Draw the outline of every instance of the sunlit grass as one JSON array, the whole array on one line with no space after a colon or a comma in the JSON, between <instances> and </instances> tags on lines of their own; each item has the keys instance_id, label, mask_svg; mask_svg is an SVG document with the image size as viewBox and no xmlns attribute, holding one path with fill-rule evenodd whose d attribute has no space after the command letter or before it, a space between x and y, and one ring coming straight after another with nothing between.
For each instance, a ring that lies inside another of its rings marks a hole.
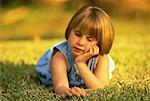
<instances>
[{"instance_id":1,"label":"sunlit grass","mask_svg":"<svg viewBox=\"0 0 150 101\"><path fill-rule=\"evenodd\" d=\"M1 52L0 57L0 76L1 76L0 80L1 84L0 86L1 96L0 98L6 100L42 100L61 100L62 98L54 93L52 87L46 87L42 86L36 78L35 69L35 65L37 61L44 52L50 47L54 44L58 42L64 40L62 39L52 39L48 40L42 40L38 42L28 41L13 41L1 42L0 47ZM116 39L116 45L114 45L112 52L111 50L111 55L112 55L116 63L116 69L113 74L113 78L110 86L102 90L93 91L85 90L88 92L88 96L83 98L79 97L79 98L75 97L69 98L66 99L82 100L80 99L92 101L98 100L109 101L107 100L114 101L118 100L120 101L129 100L127 101L139 100L143 100L148 101L150 98L150 78L149 74L150 70L150 64L149 66L150 60L149 61L150 54L148 53L150 49L148 45L146 49L142 49L145 47L142 42L150 43L148 42L150 41L146 40L141 41L136 39L137 40L134 44L130 39L126 39L126 41L133 43L129 45L123 42L121 37ZM138 35L134 38L139 37ZM136 42L138 42L137 46Z\"/></svg>"},{"instance_id":2,"label":"sunlit grass","mask_svg":"<svg viewBox=\"0 0 150 101\"><path fill-rule=\"evenodd\" d=\"M23 62L29 64L35 64L42 54L50 47L54 44L58 42L64 40L62 39L50 39L52 40L48 40L32 41L2 41L0 44L0 61L8 61L14 63Z\"/></svg>"}]
</instances>

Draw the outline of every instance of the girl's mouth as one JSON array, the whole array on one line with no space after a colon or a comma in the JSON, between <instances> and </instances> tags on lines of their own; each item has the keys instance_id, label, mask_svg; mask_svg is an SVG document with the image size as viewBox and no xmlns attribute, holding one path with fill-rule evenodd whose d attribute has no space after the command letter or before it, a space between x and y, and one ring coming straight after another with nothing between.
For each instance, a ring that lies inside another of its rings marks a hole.
<instances>
[{"instance_id":1,"label":"girl's mouth","mask_svg":"<svg viewBox=\"0 0 150 101\"><path fill-rule=\"evenodd\" d=\"M84 50L80 48L76 47L74 47L75 51L79 52L83 52Z\"/></svg>"}]
</instances>

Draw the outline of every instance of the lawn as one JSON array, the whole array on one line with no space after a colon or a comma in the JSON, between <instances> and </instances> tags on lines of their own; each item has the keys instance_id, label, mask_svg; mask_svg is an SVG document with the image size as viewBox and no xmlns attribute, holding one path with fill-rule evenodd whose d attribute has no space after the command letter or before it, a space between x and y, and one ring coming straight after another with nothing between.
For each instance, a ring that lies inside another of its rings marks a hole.
<instances>
[{"instance_id":1,"label":"lawn","mask_svg":"<svg viewBox=\"0 0 150 101\"><path fill-rule=\"evenodd\" d=\"M43 100L51 100L49 101L58 100L71 100L99 101L99 100L106 101L150 101L150 52L150 30L147 28L150 28L149 23L146 23L121 20L115 20L114 18L114 23L116 34L115 40L112 49L110 53L114 60L116 65L116 69L113 73L113 77L110 85L104 89L100 89L96 91L92 91L85 89L89 96L85 97L80 97L78 98L74 96L70 98L63 99L54 92L52 87L46 87L39 84L41 83L37 80L35 70L35 65L38 60L43 53L50 47L56 43L63 40L63 38L58 39L54 39L35 41L27 41L23 40L17 41L0 41L0 100L4 101L9 100L9 101L16 100L36 100L34 101Z\"/></svg>"}]
</instances>

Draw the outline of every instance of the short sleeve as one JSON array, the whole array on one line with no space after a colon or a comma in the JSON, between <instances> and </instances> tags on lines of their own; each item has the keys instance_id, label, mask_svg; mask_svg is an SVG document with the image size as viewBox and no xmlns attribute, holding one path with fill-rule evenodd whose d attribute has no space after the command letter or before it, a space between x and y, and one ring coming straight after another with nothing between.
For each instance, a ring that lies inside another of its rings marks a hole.
<instances>
[{"instance_id":1,"label":"short sleeve","mask_svg":"<svg viewBox=\"0 0 150 101\"><path fill-rule=\"evenodd\" d=\"M108 54L109 64L109 79L113 78L112 77L112 73L115 69L115 64L111 56L109 55Z\"/></svg>"},{"instance_id":2,"label":"short sleeve","mask_svg":"<svg viewBox=\"0 0 150 101\"><path fill-rule=\"evenodd\" d=\"M45 85L49 85L51 80L50 81L51 77L50 69L49 65L50 67L50 62L53 49L49 49L40 59L37 63L36 66L36 71L37 75L41 82Z\"/></svg>"}]
</instances>

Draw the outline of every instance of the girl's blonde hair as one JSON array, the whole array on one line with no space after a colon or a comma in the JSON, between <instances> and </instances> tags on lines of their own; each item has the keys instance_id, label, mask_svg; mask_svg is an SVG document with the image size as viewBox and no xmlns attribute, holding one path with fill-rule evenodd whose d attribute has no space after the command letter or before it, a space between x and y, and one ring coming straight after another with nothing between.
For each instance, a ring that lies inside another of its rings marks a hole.
<instances>
[{"instance_id":1,"label":"girl's blonde hair","mask_svg":"<svg viewBox=\"0 0 150 101\"><path fill-rule=\"evenodd\" d=\"M98 46L100 50L100 54L105 54L109 53L109 51L111 48L114 38L114 29L110 18L103 10L98 7L94 6L85 6L83 7L76 12L69 23L67 29L66 28L65 38L68 39L71 31L73 29L77 29L83 34L87 34L91 35L91 36L96 38L98 41Z\"/></svg>"}]
</instances>

